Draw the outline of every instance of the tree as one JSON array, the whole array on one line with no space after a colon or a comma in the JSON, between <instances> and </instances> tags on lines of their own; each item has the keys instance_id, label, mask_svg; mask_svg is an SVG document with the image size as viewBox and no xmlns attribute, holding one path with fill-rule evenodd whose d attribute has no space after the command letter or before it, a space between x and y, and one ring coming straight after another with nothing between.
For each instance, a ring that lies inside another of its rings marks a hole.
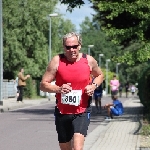
<instances>
[{"instance_id":1,"label":"tree","mask_svg":"<svg viewBox=\"0 0 150 150\"><path fill-rule=\"evenodd\" d=\"M114 1L110 0L104 1L106 0L92 0L93 6L93 7L97 13L94 18L94 21L99 21L101 25L101 29L111 38L114 43L122 47L122 55L115 58L114 60L117 61L131 65L135 65L138 62L144 62L149 60L150 58L150 48L149 50L150 44L149 45L150 34L149 36L150 28L149 24L150 22L150 1L144 0L124 0L116 0ZM84 0L60 0L62 3L67 4L69 9L72 7L73 8L84 4ZM130 46L134 43L139 43L140 45L139 49L127 51L128 46Z\"/></svg>"},{"instance_id":2,"label":"tree","mask_svg":"<svg viewBox=\"0 0 150 150\"><path fill-rule=\"evenodd\" d=\"M93 8L99 13L94 17L100 21L101 27L106 33L107 35L113 39L112 41L117 44L122 45L123 50L122 51L123 55L122 56L117 58L117 60L124 63L128 63L129 65L133 65L137 63L138 62L143 62L147 61L150 57L149 41L150 37L149 33L150 29L149 25L150 19L149 20L150 14L149 15L150 7L150 2L146 0L140 1L131 0L121 1L114 1L108 0L107 2L102 0L101 1L95 0L93 0ZM140 43L140 47L137 47L139 48L133 50L127 51L127 48L133 44L135 43Z\"/></svg>"},{"instance_id":3,"label":"tree","mask_svg":"<svg viewBox=\"0 0 150 150\"><path fill-rule=\"evenodd\" d=\"M43 18L46 17L49 11L50 8L52 13L54 8L55 4L56 6L56 2L50 3L43 0L43 4L38 5L40 1L36 1L26 0L27 1L19 0L21 1L15 0L16 1L6 0L8 1L3 1L4 11L4 18L3 16L4 24L4 69L11 72L12 68L14 72L17 71L18 73L18 68L21 67L25 67L27 72L31 74L36 77L40 76L43 69L43 65L48 63L47 62L47 48L48 50L47 39L48 35L46 32L48 28L47 21Z\"/></svg>"},{"instance_id":4,"label":"tree","mask_svg":"<svg viewBox=\"0 0 150 150\"><path fill-rule=\"evenodd\" d=\"M99 64L99 54L104 54L104 57L101 58L102 64L101 62L101 67L105 68L106 67L105 65L106 59L110 59L118 53L118 48L106 37L105 33L100 30L100 26L98 22L91 22L91 20L87 17L85 17L84 21L80 24L81 32L80 30L82 37L83 41L82 46L82 51L85 53L87 53L88 47L88 45L94 45L93 49L92 47L91 50L91 54L97 61ZM115 62L112 62L110 65L111 70L114 71L115 67Z\"/></svg>"},{"instance_id":5,"label":"tree","mask_svg":"<svg viewBox=\"0 0 150 150\"><path fill-rule=\"evenodd\" d=\"M72 9L78 6L80 7L81 5L85 4L83 0L59 0L60 2L64 4L68 4L68 10L71 11L72 11Z\"/></svg>"},{"instance_id":6,"label":"tree","mask_svg":"<svg viewBox=\"0 0 150 150\"><path fill-rule=\"evenodd\" d=\"M41 78L42 74L43 74L48 63L48 51L49 29L48 23L49 21L48 14L55 12L56 8L56 4L58 3L58 0L49 0L51 1L43 0L39 0L35 1L31 0L7 0L3 2L3 14L4 42L4 72L12 72L15 78L16 74L21 67L25 68L26 72L30 74L35 78ZM53 24L51 28L52 32L52 56L57 53L61 51L62 44L61 39L63 33L68 30L74 29L74 25L68 20L64 20L60 14L59 17L52 18L52 24Z\"/></svg>"}]
</instances>

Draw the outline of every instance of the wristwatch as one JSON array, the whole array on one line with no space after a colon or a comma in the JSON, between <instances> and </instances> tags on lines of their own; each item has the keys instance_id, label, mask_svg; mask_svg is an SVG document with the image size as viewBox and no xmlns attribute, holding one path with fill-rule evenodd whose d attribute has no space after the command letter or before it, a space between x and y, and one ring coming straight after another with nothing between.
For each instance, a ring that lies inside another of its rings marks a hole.
<instances>
[{"instance_id":1,"label":"wristwatch","mask_svg":"<svg viewBox=\"0 0 150 150\"><path fill-rule=\"evenodd\" d=\"M93 83L96 87L97 88L98 88L98 84L97 84L93 82L92 85Z\"/></svg>"}]
</instances>

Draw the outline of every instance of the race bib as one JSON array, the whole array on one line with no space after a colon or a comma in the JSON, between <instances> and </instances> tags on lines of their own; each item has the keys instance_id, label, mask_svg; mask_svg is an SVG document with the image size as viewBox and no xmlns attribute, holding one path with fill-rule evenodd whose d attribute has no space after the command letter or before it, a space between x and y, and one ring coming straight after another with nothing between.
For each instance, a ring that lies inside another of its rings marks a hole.
<instances>
[{"instance_id":1,"label":"race bib","mask_svg":"<svg viewBox=\"0 0 150 150\"><path fill-rule=\"evenodd\" d=\"M82 90L72 90L72 91L66 94L61 94L61 103L66 104L77 106L79 106L81 100Z\"/></svg>"}]
</instances>

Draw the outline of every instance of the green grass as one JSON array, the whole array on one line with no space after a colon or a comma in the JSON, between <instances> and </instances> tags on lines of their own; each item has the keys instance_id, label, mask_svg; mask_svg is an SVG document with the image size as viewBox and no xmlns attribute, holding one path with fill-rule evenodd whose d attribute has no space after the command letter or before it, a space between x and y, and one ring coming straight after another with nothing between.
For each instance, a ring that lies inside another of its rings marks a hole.
<instances>
[{"instance_id":1,"label":"green grass","mask_svg":"<svg viewBox=\"0 0 150 150\"><path fill-rule=\"evenodd\" d=\"M143 119L143 123L141 133L143 135L149 136L150 134L150 114L145 114Z\"/></svg>"}]
</instances>

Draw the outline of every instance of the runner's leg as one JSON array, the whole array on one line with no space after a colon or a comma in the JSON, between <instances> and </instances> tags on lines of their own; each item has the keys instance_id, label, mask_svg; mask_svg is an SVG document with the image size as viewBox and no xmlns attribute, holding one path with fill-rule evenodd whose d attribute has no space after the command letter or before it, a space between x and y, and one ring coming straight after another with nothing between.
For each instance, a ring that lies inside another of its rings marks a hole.
<instances>
[{"instance_id":1,"label":"runner's leg","mask_svg":"<svg viewBox=\"0 0 150 150\"><path fill-rule=\"evenodd\" d=\"M59 143L60 149L63 150L72 150L71 141L69 142L63 143Z\"/></svg>"},{"instance_id":2,"label":"runner's leg","mask_svg":"<svg viewBox=\"0 0 150 150\"><path fill-rule=\"evenodd\" d=\"M88 127L90 122L90 113L88 112L87 112L80 114L76 115L72 123L74 130L73 141L72 145L74 149L72 150L83 150L84 143L85 137L87 134Z\"/></svg>"},{"instance_id":3,"label":"runner's leg","mask_svg":"<svg viewBox=\"0 0 150 150\"><path fill-rule=\"evenodd\" d=\"M84 142L85 138L84 135L83 135L79 133L74 133L73 140L73 150L83 150Z\"/></svg>"}]
</instances>

